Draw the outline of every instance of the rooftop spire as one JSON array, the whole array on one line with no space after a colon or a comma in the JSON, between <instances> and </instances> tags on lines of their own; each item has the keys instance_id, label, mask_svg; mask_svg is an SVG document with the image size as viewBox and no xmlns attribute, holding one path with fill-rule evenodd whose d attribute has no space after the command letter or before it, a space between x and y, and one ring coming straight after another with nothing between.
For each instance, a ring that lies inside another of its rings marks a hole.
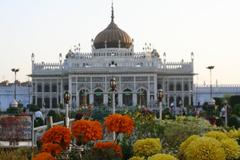
<instances>
[{"instance_id":1,"label":"rooftop spire","mask_svg":"<svg viewBox=\"0 0 240 160\"><path fill-rule=\"evenodd\" d=\"M112 7L111 16L111 21L114 22L114 13L113 0L112 1L112 5L111 9Z\"/></svg>"}]
</instances>

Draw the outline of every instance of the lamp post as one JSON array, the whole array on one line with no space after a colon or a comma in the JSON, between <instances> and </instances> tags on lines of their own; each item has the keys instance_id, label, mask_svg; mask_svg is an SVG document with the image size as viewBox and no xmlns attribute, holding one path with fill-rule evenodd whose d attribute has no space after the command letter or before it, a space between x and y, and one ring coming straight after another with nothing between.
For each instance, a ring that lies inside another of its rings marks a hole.
<instances>
[{"instance_id":1,"label":"lamp post","mask_svg":"<svg viewBox=\"0 0 240 160\"><path fill-rule=\"evenodd\" d=\"M158 93L159 107L159 119L161 122L162 118L162 100L164 96L164 93L162 89L160 89Z\"/></svg>"},{"instance_id":2,"label":"lamp post","mask_svg":"<svg viewBox=\"0 0 240 160\"><path fill-rule=\"evenodd\" d=\"M64 103L66 104L66 108L65 123L67 128L69 128L69 116L68 112L69 108L69 102L71 97L69 92L67 90L64 94Z\"/></svg>"},{"instance_id":3,"label":"lamp post","mask_svg":"<svg viewBox=\"0 0 240 160\"><path fill-rule=\"evenodd\" d=\"M214 68L214 66L209 66L206 68L210 70L210 99L212 99L212 71Z\"/></svg>"},{"instance_id":4,"label":"lamp post","mask_svg":"<svg viewBox=\"0 0 240 160\"><path fill-rule=\"evenodd\" d=\"M115 94L116 86L116 82L115 78L112 78L110 81L110 86L112 90L112 106L113 108L112 113L115 114Z\"/></svg>"},{"instance_id":5,"label":"lamp post","mask_svg":"<svg viewBox=\"0 0 240 160\"><path fill-rule=\"evenodd\" d=\"M13 72L14 72L15 76L14 87L14 98L16 101L16 75L19 70L19 69L14 68L10 70Z\"/></svg>"},{"instance_id":6,"label":"lamp post","mask_svg":"<svg viewBox=\"0 0 240 160\"><path fill-rule=\"evenodd\" d=\"M112 105L113 109L112 113L115 114L115 97L116 83L116 79L114 78L113 77L110 81L110 86L112 90ZM113 132L113 140L117 139L116 138L116 134L117 133Z\"/></svg>"}]
</instances>

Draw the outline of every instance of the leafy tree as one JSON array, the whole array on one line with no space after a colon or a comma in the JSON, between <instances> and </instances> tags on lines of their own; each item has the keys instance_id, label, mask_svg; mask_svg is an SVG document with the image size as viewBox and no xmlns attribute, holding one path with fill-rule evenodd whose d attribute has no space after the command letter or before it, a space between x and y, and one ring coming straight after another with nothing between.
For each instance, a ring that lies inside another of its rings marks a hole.
<instances>
[{"instance_id":1,"label":"leafy tree","mask_svg":"<svg viewBox=\"0 0 240 160\"><path fill-rule=\"evenodd\" d=\"M30 112L35 112L40 110L40 108L36 105L32 104L28 104L27 107L28 108Z\"/></svg>"},{"instance_id":2,"label":"leafy tree","mask_svg":"<svg viewBox=\"0 0 240 160\"><path fill-rule=\"evenodd\" d=\"M240 103L235 105L234 105L232 109L232 114L239 116L240 116Z\"/></svg>"},{"instance_id":3,"label":"leafy tree","mask_svg":"<svg viewBox=\"0 0 240 160\"><path fill-rule=\"evenodd\" d=\"M236 104L240 104L240 95L233 95L235 96L231 96L228 103L231 105L229 106L235 106Z\"/></svg>"}]
</instances>

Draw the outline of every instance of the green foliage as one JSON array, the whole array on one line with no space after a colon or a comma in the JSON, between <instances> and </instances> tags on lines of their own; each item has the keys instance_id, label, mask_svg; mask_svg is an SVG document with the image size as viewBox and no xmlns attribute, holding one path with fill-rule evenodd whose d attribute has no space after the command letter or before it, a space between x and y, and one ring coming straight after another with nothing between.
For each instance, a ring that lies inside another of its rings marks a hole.
<instances>
[{"instance_id":1,"label":"green foliage","mask_svg":"<svg viewBox=\"0 0 240 160\"><path fill-rule=\"evenodd\" d=\"M42 118L36 118L34 121L34 127L38 127L44 125L44 122Z\"/></svg>"},{"instance_id":2,"label":"green foliage","mask_svg":"<svg viewBox=\"0 0 240 160\"><path fill-rule=\"evenodd\" d=\"M236 104L240 104L240 96L238 95L233 95L235 96L231 96L228 103L231 105L229 106L235 106Z\"/></svg>"},{"instance_id":3,"label":"green foliage","mask_svg":"<svg viewBox=\"0 0 240 160\"><path fill-rule=\"evenodd\" d=\"M215 103L217 106L221 106L224 102L225 98L218 97L214 97Z\"/></svg>"},{"instance_id":4,"label":"green foliage","mask_svg":"<svg viewBox=\"0 0 240 160\"><path fill-rule=\"evenodd\" d=\"M162 121L161 126L163 129L163 133L162 137L159 137L163 140L162 145L163 143L163 148L165 151L166 152L171 152L176 153L179 145L190 136L193 135L200 135L208 131L213 129L209 122L201 118L189 117L185 117L181 116L183 117L177 117L176 120L166 120Z\"/></svg>"},{"instance_id":5,"label":"green foliage","mask_svg":"<svg viewBox=\"0 0 240 160\"><path fill-rule=\"evenodd\" d=\"M40 110L40 108L36 105L32 104L28 104L27 107L28 108L30 112L35 112Z\"/></svg>"},{"instance_id":6,"label":"green foliage","mask_svg":"<svg viewBox=\"0 0 240 160\"><path fill-rule=\"evenodd\" d=\"M232 114L239 116L240 116L240 102L239 104L235 104L232 109Z\"/></svg>"},{"instance_id":7,"label":"green foliage","mask_svg":"<svg viewBox=\"0 0 240 160\"><path fill-rule=\"evenodd\" d=\"M16 107L10 107L7 109L7 113L10 114L20 114L22 112L22 108Z\"/></svg>"},{"instance_id":8,"label":"green foliage","mask_svg":"<svg viewBox=\"0 0 240 160\"><path fill-rule=\"evenodd\" d=\"M229 127L239 128L240 126L240 122L239 117L235 115L231 115L230 117L229 115L228 124Z\"/></svg>"},{"instance_id":9,"label":"green foliage","mask_svg":"<svg viewBox=\"0 0 240 160\"><path fill-rule=\"evenodd\" d=\"M133 138L125 136L124 136L120 143L122 148L123 158L124 159L126 160L130 158L130 156L131 158L133 154L133 150L132 146L133 142Z\"/></svg>"},{"instance_id":10,"label":"green foliage","mask_svg":"<svg viewBox=\"0 0 240 160\"><path fill-rule=\"evenodd\" d=\"M105 106L99 106L98 108L94 108L92 114L92 118L95 120L99 120L97 121L103 122L104 121L104 117L107 117L110 113L111 115L111 113L107 107Z\"/></svg>"},{"instance_id":11,"label":"green foliage","mask_svg":"<svg viewBox=\"0 0 240 160\"><path fill-rule=\"evenodd\" d=\"M53 110L50 110L48 113L48 117L52 116L53 118L53 122L58 122L63 120L64 118L64 116L59 113L57 113Z\"/></svg>"}]
</instances>

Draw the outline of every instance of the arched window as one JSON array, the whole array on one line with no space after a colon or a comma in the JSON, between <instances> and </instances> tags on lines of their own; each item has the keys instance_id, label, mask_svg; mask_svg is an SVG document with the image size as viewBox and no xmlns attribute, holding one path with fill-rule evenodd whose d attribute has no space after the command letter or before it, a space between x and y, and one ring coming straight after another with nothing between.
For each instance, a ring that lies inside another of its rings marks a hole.
<instances>
[{"instance_id":1,"label":"arched window","mask_svg":"<svg viewBox=\"0 0 240 160\"><path fill-rule=\"evenodd\" d=\"M123 92L123 105L130 106L132 106L133 102L132 104L132 96L133 98L132 93L133 92L129 89L125 89Z\"/></svg>"},{"instance_id":2,"label":"arched window","mask_svg":"<svg viewBox=\"0 0 240 160\"><path fill-rule=\"evenodd\" d=\"M104 96L103 95L103 91L100 89L96 89L94 93L94 104L95 106L99 106L103 104L103 100Z\"/></svg>"},{"instance_id":3,"label":"arched window","mask_svg":"<svg viewBox=\"0 0 240 160\"><path fill-rule=\"evenodd\" d=\"M141 106L143 106L141 105L147 106L147 91L146 90L141 88L141 90L140 88L137 92L137 104Z\"/></svg>"},{"instance_id":4,"label":"arched window","mask_svg":"<svg viewBox=\"0 0 240 160\"><path fill-rule=\"evenodd\" d=\"M82 106L80 105L85 105L89 104L89 91L86 89L82 89L81 91L80 89L79 96L79 105Z\"/></svg>"}]
</instances>

